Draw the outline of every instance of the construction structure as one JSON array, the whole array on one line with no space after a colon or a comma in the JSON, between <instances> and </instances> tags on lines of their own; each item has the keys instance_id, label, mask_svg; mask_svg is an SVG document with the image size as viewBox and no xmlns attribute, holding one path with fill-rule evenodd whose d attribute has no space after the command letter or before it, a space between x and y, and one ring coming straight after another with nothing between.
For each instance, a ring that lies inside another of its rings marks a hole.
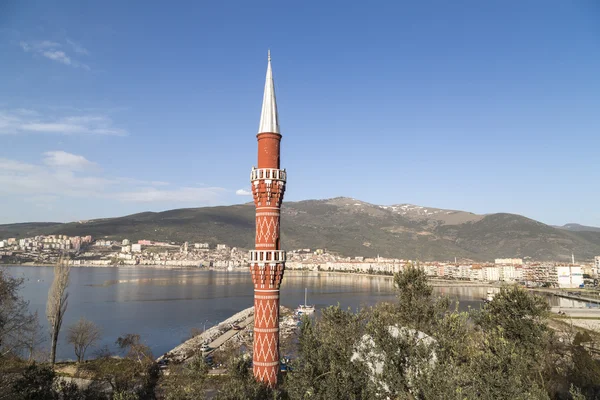
<instances>
[{"instance_id":1,"label":"construction structure","mask_svg":"<svg viewBox=\"0 0 600 400\"><path fill-rule=\"evenodd\" d=\"M251 183L256 212L256 226L255 249L250 251L250 260L249 265L254 287L254 303L255 309L253 351L253 372L256 379L265 383L272 387L276 386L280 367L279 362L279 318L280 286L285 269L286 253L280 247L280 209L286 185L286 170L280 168L280 146L281 136L279 126L277 108L271 64L271 57L269 52L262 110L257 138L258 142L258 165L251 170Z\"/></svg>"}]
</instances>

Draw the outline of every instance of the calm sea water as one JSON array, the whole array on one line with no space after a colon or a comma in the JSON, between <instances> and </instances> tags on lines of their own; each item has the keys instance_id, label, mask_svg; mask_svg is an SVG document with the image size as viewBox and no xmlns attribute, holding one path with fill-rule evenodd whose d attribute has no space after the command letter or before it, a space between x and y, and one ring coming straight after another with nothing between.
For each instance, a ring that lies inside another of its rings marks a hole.
<instances>
[{"instance_id":1,"label":"calm sea water","mask_svg":"<svg viewBox=\"0 0 600 400\"><path fill-rule=\"evenodd\" d=\"M106 345L115 350L114 342L121 334L138 333L157 356L170 350L187 338L192 328L206 328L215 325L239 311L253 305L253 286L248 271L211 271L190 269L122 268L72 268L69 289L69 303L62 329L57 354L59 359L74 359L73 349L65 342L66 327L75 322L82 316L94 322L102 328L103 338L98 347ZM395 295L391 278L381 276L364 276L349 274L333 274L313 272L286 271L281 290L281 305L293 308L304 302L304 289L308 287L308 303L316 305L318 309L339 303L342 307L355 309L394 299ZM29 267L11 266L6 268L12 275L26 279L21 294L30 304L30 311L38 311L43 329L47 331L45 309L48 292L53 276L53 267ZM486 294L486 287L436 288L437 293L444 293L460 301L461 308L478 307Z\"/></svg>"}]
</instances>

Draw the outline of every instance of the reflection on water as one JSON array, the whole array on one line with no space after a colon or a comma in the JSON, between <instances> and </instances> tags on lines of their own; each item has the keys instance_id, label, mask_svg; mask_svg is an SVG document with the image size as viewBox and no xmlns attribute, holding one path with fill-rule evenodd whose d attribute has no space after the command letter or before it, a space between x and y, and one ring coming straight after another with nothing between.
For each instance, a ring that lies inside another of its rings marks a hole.
<instances>
[{"instance_id":1,"label":"reflection on water","mask_svg":"<svg viewBox=\"0 0 600 400\"><path fill-rule=\"evenodd\" d=\"M250 274L245 271L174 270L147 268L72 268L69 290L69 303L59 343L58 355L61 359L74 358L73 352L64 339L65 328L83 316L101 326L103 331L103 344L115 349L114 343L118 336L128 333L139 333L157 356L180 344L192 329L212 326L239 311L253 305L253 290ZM292 271L287 271L281 289L281 305L293 308L304 301L304 287L308 288L308 303L321 308L339 303L341 307L354 309L396 299L391 277ZM48 290L53 278L53 267L8 267L9 273L27 279L21 295L30 302L31 311L38 311L43 326L46 330L45 307ZM478 307L488 291L486 287L445 287L435 289L436 293L445 294L460 301L460 308Z\"/></svg>"},{"instance_id":2,"label":"reflection on water","mask_svg":"<svg viewBox=\"0 0 600 400\"><path fill-rule=\"evenodd\" d=\"M554 307L569 308L600 308L600 305L596 303L592 303L578 300L569 299L557 296L547 296L550 306Z\"/></svg>"}]
</instances>

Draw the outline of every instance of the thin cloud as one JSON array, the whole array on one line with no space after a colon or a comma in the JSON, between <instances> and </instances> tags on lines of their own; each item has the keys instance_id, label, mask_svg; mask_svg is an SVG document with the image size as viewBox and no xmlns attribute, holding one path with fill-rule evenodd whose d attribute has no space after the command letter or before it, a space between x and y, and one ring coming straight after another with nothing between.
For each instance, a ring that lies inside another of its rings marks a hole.
<instances>
[{"instance_id":1,"label":"thin cloud","mask_svg":"<svg viewBox=\"0 0 600 400\"><path fill-rule=\"evenodd\" d=\"M187 187L182 187L171 190L164 190L156 188L145 188L134 191L125 192L116 194L114 198L124 202L148 203L151 202L175 202L205 204L215 204L226 191L224 188L214 187L199 188Z\"/></svg>"},{"instance_id":2,"label":"thin cloud","mask_svg":"<svg viewBox=\"0 0 600 400\"><path fill-rule=\"evenodd\" d=\"M9 171L12 173L18 173L27 172L35 170L35 166L34 165L8 159L0 158L0 171Z\"/></svg>"},{"instance_id":3,"label":"thin cloud","mask_svg":"<svg viewBox=\"0 0 600 400\"><path fill-rule=\"evenodd\" d=\"M80 44L67 38L66 41L73 49L76 53L84 55L89 55L89 51L84 47Z\"/></svg>"},{"instance_id":4,"label":"thin cloud","mask_svg":"<svg viewBox=\"0 0 600 400\"><path fill-rule=\"evenodd\" d=\"M43 56L52 60L57 61L66 65L71 65L72 63L71 58L66 55L65 52L56 50L50 50L41 52Z\"/></svg>"},{"instance_id":5,"label":"thin cloud","mask_svg":"<svg viewBox=\"0 0 600 400\"><path fill-rule=\"evenodd\" d=\"M63 45L57 42L46 40L40 41L20 41L19 45L25 52L34 54L68 66L90 70L89 66L76 60L66 52ZM74 52L81 55L88 55L89 53L87 49L75 42L67 39L67 43L72 47Z\"/></svg>"},{"instance_id":6,"label":"thin cloud","mask_svg":"<svg viewBox=\"0 0 600 400\"><path fill-rule=\"evenodd\" d=\"M249 196L253 194L249 191L244 189L238 189L235 193L236 195L243 196Z\"/></svg>"},{"instance_id":7,"label":"thin cloud","mask_svg":"<svg viewBox=\"0 0 600 400\"><path fill-rule=\"evenodd\" d=\"M20 109L14 110L4 110L0 109L0 135L7 134L44 133L72 135L100 135L125 136L129 133L124 129L120 128L114 126L112 121L107 115L74 115L57 117L49 116L33 110L24 110Z\"/></svg>"},{"instance_id":8,"label":"thin cloud","mask_svg":"<svg viewBox=\"0 0 600 400\"><path fill-rule=\"evenodd\" d=\"M46 165L54 167L58 167L70 169L82 169L89 168L95 166L95 163L91 162L84 157L63 151L50 151L44 153L45 157L43 161Z\"/></svg>"},{"instance_id":9,"label":"thin cloud","mask_svg":"<svg viewBox=\"0 0 600 400\"><path fill-rule=\"evenodd\" d=\"M45 41L35 42L35 46L38 48L54 48L61 47L61 44L52 41L44 40Z\"/></svg>"},{"instance_id":10,"label":"thin cloud","mask_svg":"<svg viewBox=\"0 0 600 400\"><path fill-rule=\"evenodd\" d=\"M33 204L42 204L44 199L48 203L68 198L112 200L129 203L153 203L166 202L174 204L180 203L200 205L214 205L221 201L227 190L219 187L175 187L166 182L148 181L127 177L115 177L104 174L96 163L80 155L59 150L44 152L41 164L26 163L16 160L0 158L0 195L11 195L26 199L32 199Z\"/></svg>"}]
</instances>

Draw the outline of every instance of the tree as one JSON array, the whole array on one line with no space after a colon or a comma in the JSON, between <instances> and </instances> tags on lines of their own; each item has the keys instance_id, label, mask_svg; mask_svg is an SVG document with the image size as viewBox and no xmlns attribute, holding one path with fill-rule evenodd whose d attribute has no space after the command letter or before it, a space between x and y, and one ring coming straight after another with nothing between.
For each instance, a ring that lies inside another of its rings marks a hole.
<instances>
[{"instance_id":1,"label":"tree","mask_svg":"<svg viewBox=\"0 0 600 400\"><path fill-rule=\"evenodd\" d=\"M70 326L67 332L67 342L73 345L75 353L77 357L77 362L79 363L85 359L85 353L88 347L93 345L100 339L101 335L100 329L97 325L81 316L78 322Z\"/></svg>"},{"instance_id":2,"label":"tree","mask_svg":"<svg viewBox=\"0 0 600 400\"><path fill-rule=\"evenodd\" d=\"M32 316L32 320L30 324L26 327L23 338L23 345L25 350L26 350L29 363L33 363L36 359L38 355L37 351L40 345L44 342L46 338L42 332L42 328L39 323L38 312L36 311Z\"/></svg>"},{"instance_id":3,"label":"tree","mask_svg":"<svg viewBox=\"0 0 600 400\"><path fill-rule=\"evenodd\" d=\"M373 397L368 389L369 378L362 365L355 363L351 359L355 351L355 346L364 333L365 318L366 313L354 313L336 306L322 310L320 318L315 320L305 317L302 322L299 343L299 350L298 359L291 362L292 372L288 373L285 386L291 399L369 399Z\"/></svg>"},{"instance_id":4,"label":"tree","mask_svg":"<svg viewBox=\"0 0 600 400\"><path fill-rule=\"evenodd\" d=\"M54 268L54 279L49 291L46 311L49 325L51 340L51 362L54 366L56 359L56 350L59 334L68 304L68 294L67 290L69 283L70 268L69 264L69 260L65 258L60 258Z\"/></svg>"},{"instance_id":5,"label":"tree","mask_svg":"<svg viewBox=\"0 0 600 400\"><path fill-rule=\"evenodd\" d=\"M397 303L393 304L388 304L384 303L374 308L377 318L384 319L387 313L388 318L387 325L392 325L399 324L405 327L417 329L419 331L427 332L432 329L432 325L438 321L439 315L447 311L450 304L448 298L444 297L436 298L432 297L433 291L433 287L429 285L427 276L423 270L410 264L404 270L394 275L394 285L398 291L397 299Z\"/></svg>"},{"instance_id":6,"label":"tree","mask_svg":"<svg viewBox=\"0 0 600 400\"><path fill-rule=\"evenodd\" d=\"M285 393L278 389L272 389L265 384L256 380L251 371L250 358L238 357L231 361L228 372L228 376L221 386L218 393L215 398L217 400L262 400L266 399L281 400L286 399Z\"/></svg>"},{"instance_id":7,"label":"tree","mask_svg":"<svg viewBox=\"0 0 600 400\"><path fill-rule=\"evenodd\" d=\"M135 362L135 366L131 371L134 377L141 376L141 381L135 385L135 392L140 400L155 399L155 391L160 375L158 364L154 360L152 353L149 347L141 342L140 334L128 334L117 339L116 343L122 351L126 352L126 358Z\"/></svg>"},{"instance_id":8,"label":"tree","mask_svg":"<svg viewBox=\"0 0 600 400\"><path fill-rule=\"evenodd\" d=\"M33 364L26 368L16 380L10 389L9 395L11 400L106 400L106 396L101 392L91 388L80 390L75 383L66 381L57 376L54 370L48 366L40 366Z\"/></svg>"},{"instance_id":9,"label":"tree","mask_svg":"<svg viewBox=\"0 0 600 400\"><path fill-rule=\"evenodd\" d=\"M141 338L139 334L127 334L119 338L116 341L117 346L124 352L127 358L137 361L142 366L146 364L154 362L152 353L149 347L141 342Z\"/></svg>"},{"instance_id":10,"label":"tree","mask_svg":"<svg viewBox=\"0 0 600 400\"><path fill-rule=\"evenodd\" d=\"M5 356L11 353L17 354L22 350L27 347L24 339L29 337L28 333L37 326L37 317L28 313L28 302L19 296L18 292L23 284L23 280L10 276L6 270L0 268L0 357Z\"/></svg>"},{"instance_id":11,"label":"tree","mask_svg":"<svg viewBox=\"0 0 600 400\"><path fill-rule=\"evenodd\" d=\"M205 383L209 368L203 357L201 355L193 358L189 363L174 365L169 366L169 374L163 374L161 378L160 388L163 395L164 400L200 400L204 398Z\"/></svg>"},{"instance_id":12,"label":"tree","mask_svg":"<svg viewBox=\"0 0 600 400\"><path fill-rule=\"evenodd\" d=\"M48 367L40 367L34 364L23 371L22 375L15 383L13 388L14 394L24 400L54 400L58 398L54 390L54 383L56 376L55 371Z\"/></svg>"},{"instance_id":13,"label":"tree","mask_svg":"<svg viewBox=\"0 0 600 400\"><path fill-rule=\"evenodd\" d=\"M531 294L525 289L516 285L502 287L491 302L487 303L481 311L473 314L475 322L485 330L500 329L503 337L520 345L532 353L539 351L544 346L549 330L546 322L549 312L549 304L544 298Z\"/></svg>"}]
</instances>

